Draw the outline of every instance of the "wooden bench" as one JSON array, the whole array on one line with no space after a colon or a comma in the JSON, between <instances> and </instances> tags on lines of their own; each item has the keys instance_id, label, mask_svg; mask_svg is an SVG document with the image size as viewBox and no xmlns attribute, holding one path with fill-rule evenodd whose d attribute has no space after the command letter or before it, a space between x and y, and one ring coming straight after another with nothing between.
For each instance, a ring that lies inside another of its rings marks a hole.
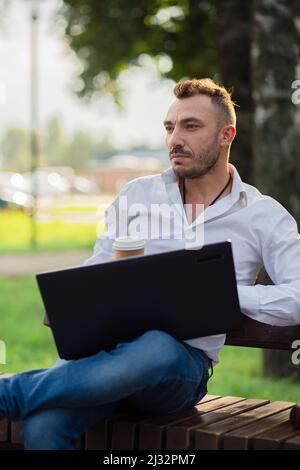
<instances>
[{"instance_id":1,"label":"wooden bench","mask_svg":"<svg viewBox=\"0 0 300 470\"><path fill-rule=\"evenodd\" d=\"M77 444L77 449L110 450L168 450L235 449L295 449L300 450L300 429L295 429L290 420L290 413L295 403L281 401L271 402L259 399L247 399L242 397L206 395L195 407L187 411L163 416L156 416L138 413L131 409L126 407L107 419L99 423L87 432ZM256 322L244 316L242 327L238 330L227 336L226 345L254 347L288 350L292 353L291 344L296 339L300 339L300 326L292 327L274 327ZM22 442L21 423L12 423L3 420L0 424L0 449L23 449Z\"/></svg>"}]
</instances>

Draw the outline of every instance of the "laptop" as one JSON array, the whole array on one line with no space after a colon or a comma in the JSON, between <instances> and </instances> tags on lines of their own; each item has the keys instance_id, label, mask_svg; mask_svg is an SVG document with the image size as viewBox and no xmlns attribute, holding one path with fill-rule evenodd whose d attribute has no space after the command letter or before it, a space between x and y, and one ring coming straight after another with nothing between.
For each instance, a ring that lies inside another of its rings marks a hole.
<instances>
[{"instance_id":1,"label":"laptop","mask_svg":"<svg viewBox=\"0 0 300 470\"><path fill-rule=\"evenodd\" d=\"M149 255L139 256L93 265L76 267L37 274L36 277L46 311L48 315L59 356L65 359L77 359L95 354L101 350L109 351L121 343L130 341L149 330L163 330L181 341L204 336L226 333L239 326L242 316L239 304L231 242L224 242L206 245L196 250L179 250Z\"/></svg>"}]
</instances>

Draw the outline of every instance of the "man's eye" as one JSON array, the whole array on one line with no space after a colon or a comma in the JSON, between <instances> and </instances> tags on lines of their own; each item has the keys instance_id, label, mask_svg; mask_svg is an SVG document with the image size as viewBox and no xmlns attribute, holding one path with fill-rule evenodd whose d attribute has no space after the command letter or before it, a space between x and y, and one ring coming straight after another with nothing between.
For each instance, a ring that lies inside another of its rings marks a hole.
<instances>
[{"instance_id":1,"label":"man's eye","mask_svg":"<svg viewBox=\"0 0 300 470\"><path fill-rule=\"evenodd\" d=\"M173 130L173 128L171 127L165 127L165 129L167 133L171 133Z\"/></svg>"},{"instance_id":2,"label":"man's eye","mask_svg":"<svg viewBox=\"0 0 300 470\"><path fill-rule=\"evenodd\" d=\"M185 127L188 129L194 129L198 127L196 124L189 124Z\"/></svg>"}]
</instances>

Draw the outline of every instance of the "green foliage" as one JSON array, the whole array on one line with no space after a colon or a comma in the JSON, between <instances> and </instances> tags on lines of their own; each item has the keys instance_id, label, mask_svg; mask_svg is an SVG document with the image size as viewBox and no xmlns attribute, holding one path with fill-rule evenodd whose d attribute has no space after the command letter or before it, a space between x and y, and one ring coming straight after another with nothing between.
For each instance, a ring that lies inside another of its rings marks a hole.
<instances>
[{"instance_id":1,"label":"green foliage","mask_svg":"<svg viewBox=\"0 0 300 470\"><path fill-rule=\"evenodd\" d=\"M46 157L46 161L48 166L54 166L58 165L67 164L65 161L64 156L66 144L66 136L65 136L58 118L54 116L48 123L44 137L41 143L42 145L42 152Z\"/></svg>"},{"instance_id":2,"label":"green foliage","mask_svg":"<svg viewBox=\"0 0 300 470\"><path fill-rule=\"evenodd\" d=\"M58 117L53 117L48 123L44 132L38 135L39 157L39 166L70 166L76 169L81 169L86 168L89 162L93 159L104 159L112 154L113 146L107 136L97 139L86 132L79 130L70 135L66 133ZM30 133L25 129L10 127L7 130L0 141L0 155L2 159L1 165L2 169L11 171L24 172L29 171L30 165Z\"/></svg>"},{"instance_id":3,"label":"green foliage","mask_svg":"<svg viewBox=\"0 0 300 470\"><path fill-rule=\"evenodd\" d=\"M3 168L11 170L12 169L16 171L21 172L28 170L30 158L30 142L29 135L24 129L13 127L7 129L0 143L0 156L1 154L3 159L2 164Z\"/></svg>"},{"instance_id":4,"label":"green foliage","mask_svg":"<svg viewBox=\"0 0 300 470\"><path fill-rule=\"evenodd\" d=\"M64 162L71 165L74 168L84 168L89 161L96 158L98 146L94 139L89 135L85 132L81 131L77 131L74 135L69 144L65 149L63 157Z\"/></svg>"},{"instance_id":5,"label":"green foliage","mask_svg":"<svg viewBox=\"0 0 300 470\"><path fill-rule=\"evenodd\" d=\"M147 54L155 59L158 69L162 76L176 80L186 77L213 76L217 73L217 56L215 44L215 13L212 1L204 0L90 0L64 0L64 4L59 13L65 17L67 23L65 33L69 43L83 64L83 69L80 75L83 87L78 92L79 96L91 97L94 93L101 95L108 92L113 94L117 103L120 98L120 91L117 83L117 79L120 73L132 64L139 65L143 54Z\"/></svg>"}]
</instances>

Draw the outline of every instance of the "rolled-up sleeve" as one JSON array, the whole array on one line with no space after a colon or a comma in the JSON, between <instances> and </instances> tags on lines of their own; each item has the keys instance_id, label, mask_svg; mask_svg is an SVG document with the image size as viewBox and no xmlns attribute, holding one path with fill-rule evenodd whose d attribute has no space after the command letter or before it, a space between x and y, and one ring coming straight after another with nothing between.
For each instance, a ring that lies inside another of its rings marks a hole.
<instances>
[{"instance_id":1,"label":"rolled-up sleeve","mask_svg":"<svg viewBox=\"0 0 300 470\"><path fill-rule=\"evenodd\" d=\"M238 285L238 291L241 311L251 318L255 320L273 325L284 326L300 324L300 237L295 220L279 203L274 211L274 223L269 229L267 236L262 243L262 256L264 267L275 285L256 285L252 286Z\"/></svg>"},{"instance_id":2,"label":"rolled-up sleeve","mask_svg":"<svg viewBox=\"0 0 300 470\"><path fill-rule=\"evenodd\" d=\"M131 182L125 184L123 188L110 205L105 212L105 231L99 234L93 250L93 255L82 263L84 266L106 262L108 262L114 255L112 244L116 237L126 234L121 231L127 231L127 212L126 210L120 215L120 206L119 202L121 197L126 196ZM119 226L123 224L123 227Z\"/></svg>"}]
</instances>

